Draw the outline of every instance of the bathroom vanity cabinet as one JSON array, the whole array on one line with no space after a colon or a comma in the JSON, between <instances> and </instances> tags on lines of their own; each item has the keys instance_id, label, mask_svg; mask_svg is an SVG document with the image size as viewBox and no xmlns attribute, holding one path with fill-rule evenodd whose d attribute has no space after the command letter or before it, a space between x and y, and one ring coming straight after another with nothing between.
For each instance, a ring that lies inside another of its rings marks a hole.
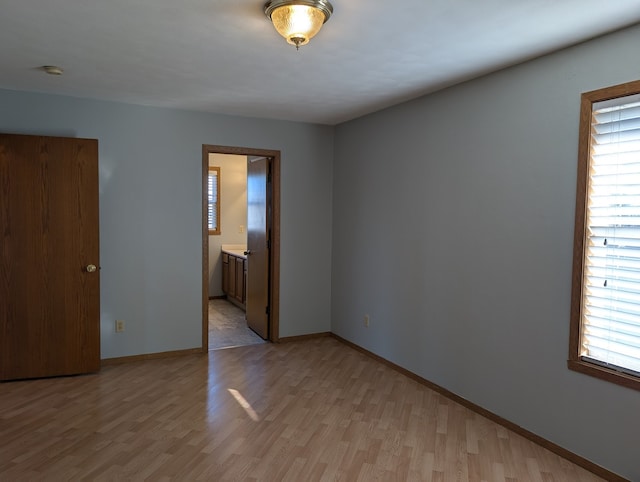
<instances>
[{"instance_id":1,"label":"bathroom vanity cabinet","mask_svg":"<svg viewBox=\"0 0 640 482\"><path fill-rule=\"evenodd\" d=\"M246 298L247 262L243 250L222 250L222 257L223 264L222 275L222 290L227 295L227 299L245 310Z\"/></svg>"}]
</instances>

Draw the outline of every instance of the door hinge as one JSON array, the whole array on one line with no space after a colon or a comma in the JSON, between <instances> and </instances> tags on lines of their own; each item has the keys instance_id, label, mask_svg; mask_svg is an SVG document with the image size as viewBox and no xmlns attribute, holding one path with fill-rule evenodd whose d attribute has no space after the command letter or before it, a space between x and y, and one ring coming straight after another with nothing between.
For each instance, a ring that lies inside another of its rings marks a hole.
<instances>
[{"instance_id":1,"label":"door hinge","mask_svg":"<svg viewBox=\"0 0 640 482\"><path fill-rule=\"evenodd\" d=\"M268 239L266 245L267 243L267 249L271 249L271 241L272 240Z\"/></svg>"},{"instance_id":2,"label":"door hinge","mask_svg":"<svg viewBox=\"0 0 640 482\"><path fill-rule=\"evenodd\" d=\"M266 306L265 310L265 314L269 315L270 314L270 310L269 306Z\"/></svg>"}]
</instances>

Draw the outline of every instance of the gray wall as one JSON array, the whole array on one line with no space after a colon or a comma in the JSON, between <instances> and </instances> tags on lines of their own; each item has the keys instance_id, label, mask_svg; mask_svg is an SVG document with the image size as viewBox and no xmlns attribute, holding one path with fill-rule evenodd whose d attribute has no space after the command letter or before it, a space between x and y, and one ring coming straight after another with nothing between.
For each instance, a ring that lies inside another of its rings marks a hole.
<instances>
[{"instance_id":1,"label":"gray wall","mask_svg":"<svg viewBox=\"0 0 640 482\"><path fill-rule=\"evenodd\" d=\"M202 223L201 203L202 144L213 144L282 150L280 336L329 331L330 325L331 190L333 145L333 127L252 119L55 96L0 90L0 132L94 138L99 139L100 173L101 310L101 357L107 358L201 347ZM114 334L114 319L126 320L126 332Z\"/></svg>"},{"instance_id":2,"label":"gray wall","mask_svg":"<svg viewBox=\"0 0 640 482\"><path fill-rule=\"evenodd\" d=\"M247 156L220 154L209 154L209 165L220 167L220 198L221 202L220 211L221 234L209 236L209 296L222 296L222 260L221 249L222 245L247 245L247 239ZM243 226L243 232L240 234L240 226Z\"/></svg>"},{"instance_id":3,"label":"gray wall","mask_svg":"<svg viewBox=\"0 0 640 482\"><path fill-rule=\"evenodd\" d=\"M339 335L462 396L479 405L632 480L640 480L640 393L567 370L573 232L580 92L640 78L640 27L636 27L559 52L336 127L335 137L332 280L332 331ZM363 314L370 314L370 328L364 328Z\"/></svg>"}]
</instances>

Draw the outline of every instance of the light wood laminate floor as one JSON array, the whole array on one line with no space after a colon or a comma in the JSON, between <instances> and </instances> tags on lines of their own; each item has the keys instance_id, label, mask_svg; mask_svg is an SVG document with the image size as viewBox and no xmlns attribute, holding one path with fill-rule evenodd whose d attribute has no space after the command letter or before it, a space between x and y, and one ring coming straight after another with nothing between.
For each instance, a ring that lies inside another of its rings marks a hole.
<instances>
[{"instance_id":1,"label":"light wood laminate floor","mask_svg":"<svg viewBox=\"0 0 640 482\"><path fill-rule=\"evenodd\" d=\"M214 351L206 355L193 355L107 366L96 375L0 383L0 481L122 480L293 481L510 481L598 481L597 477L542 448L438 394L411 379L332 338L328 337L282 344L264 344Z\"/></svg>"}]
</instances>

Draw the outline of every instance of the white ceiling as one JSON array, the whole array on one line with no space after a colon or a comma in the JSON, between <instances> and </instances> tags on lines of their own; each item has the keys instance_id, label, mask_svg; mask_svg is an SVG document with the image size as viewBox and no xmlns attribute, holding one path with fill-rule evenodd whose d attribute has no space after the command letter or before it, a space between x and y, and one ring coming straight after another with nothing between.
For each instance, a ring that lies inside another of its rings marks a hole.
<instances>
[{"instance_id":1,"label":"white ceiling","mask_svg":"<svg viewBox=\"0 0 640 482\"><path fill-rule=\"evenodd\" d=\"M316 37L298 51L278 35L263 13L263 0L0 0L0 88L51 93L235 115L335 124L635 23L640 22L640 0L394 0L332 0L335 13ZM37 68L43 65L59 65L66 71L59 77L47 75Z\"/></svg>"}]
</instances>

